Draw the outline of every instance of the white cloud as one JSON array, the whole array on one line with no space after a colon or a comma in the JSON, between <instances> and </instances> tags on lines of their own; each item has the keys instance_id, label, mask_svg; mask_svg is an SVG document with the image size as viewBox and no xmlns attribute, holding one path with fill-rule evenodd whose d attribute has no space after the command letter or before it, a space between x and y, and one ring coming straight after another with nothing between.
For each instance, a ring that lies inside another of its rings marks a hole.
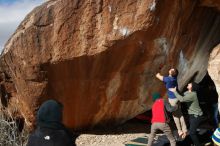
<instances>
[{"instance_id":1,"label":"white cloud","mask_svg":"<svg viewBox=\"0 0 220 146\"><path fill-rule=\"evenodd\" d=\"M0 52L2 51L3 47L6 42L14 32L19 24L32 9L38 5L40 5L45 0L21 0L10 4L4 5L0 5Z\"/></svg>"}]
</instances>

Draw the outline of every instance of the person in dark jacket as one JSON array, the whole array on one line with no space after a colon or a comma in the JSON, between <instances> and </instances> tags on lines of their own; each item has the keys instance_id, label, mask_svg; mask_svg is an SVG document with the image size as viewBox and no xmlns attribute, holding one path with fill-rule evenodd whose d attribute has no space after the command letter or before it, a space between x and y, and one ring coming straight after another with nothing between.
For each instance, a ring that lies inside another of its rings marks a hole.
<instances>
[{"instance_id":1,"label":"person in dark jacket","mask_svg":"<svg viewBox=\"0 0 220 146\"><path fill-rule=\"evenodd\" d=\"M146 146L152 146L153 142L155 136L157 131L160 130L164 132L164 133L167 137L170 142L170 145L172 146L176 146L176 142L172 133L170 126L168 124L168 120L167 111L172 112L178 109L176 108L178 107L173 107L166 101L162 99L159 93L155 92L152 96L154 103L152 107L152 118L151 122L152 122L151 128L151 132L149 136L148 145Z\"/></svg>"},{"instance_id":2,"label":"person in dark jacket","mask_svg":"<svg viewBox=\"0 0 220 146\"><path fill-rule=\"evenodd\" d=\"M41 105L37 113L37 127L35 131L29 136L27 146L75 146L75 141L76 137L62 124L62 111L63 109L62 105L54 100L48 100Z\"/></svg>"}]
</instances>

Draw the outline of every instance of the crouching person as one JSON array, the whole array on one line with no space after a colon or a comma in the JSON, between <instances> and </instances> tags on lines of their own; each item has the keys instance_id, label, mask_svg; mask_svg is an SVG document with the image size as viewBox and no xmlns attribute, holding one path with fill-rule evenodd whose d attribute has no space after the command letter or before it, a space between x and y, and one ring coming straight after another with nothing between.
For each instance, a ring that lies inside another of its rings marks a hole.
<instances>
[{"instance_id":1,"label":"crouching person","mask_svg":"<svg viewBox=\"0 0 220 146\"><path fill-rule=\"evenodd\" d=\"M176 146L176 142L172 133L170 126L169 127L168 122L167 111L172 112L176 110L176 107L172 107L168 102L162 99L159 93L153 93L152 97L154 102L154 103L152 107L152 119L151 132L149 136L148 142L148 146L152 146L154 137L156 136L156 132L159 130L163 131L164 133L167 137L170 142L170 145L172 146Z\"/></svg>"},{"instance_id":2,"label":"crouching person","mask_svg":"<svg viewBox=\"0 0 220 146\"><path fill-rule=\"evenodd\" d=\"M41 105L37 113L37 127L35 131L29 136L27 146L75 146L75 142L74 137L70 131L68 131L62 123L62 112L63 108L62 105L54 100L48 100Z\"/></svg>"}]
</instances>

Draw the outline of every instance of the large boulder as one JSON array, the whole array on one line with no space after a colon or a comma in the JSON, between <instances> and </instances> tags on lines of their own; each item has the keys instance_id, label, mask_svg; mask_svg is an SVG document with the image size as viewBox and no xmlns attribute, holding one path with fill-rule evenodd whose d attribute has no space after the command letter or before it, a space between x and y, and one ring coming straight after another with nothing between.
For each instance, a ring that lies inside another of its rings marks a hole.
<instances>
[{"instance_id":1,"label":"large boulder","mask_svg":"<svg viewBox=\"0 0 220 146\"><path fill-rule=\"evenodd\" d=\"M218 95L220 95L220 44L215 47L210 55L210 57L208 67L208 71L211 77L215 84L217 92L218 92ZM217 101L219 101L219 112L220 110L220 99ZM218 97L220 98L220 96Z\"/></svg>"},{"instance_id":2,"label":"large boulder","mask_svg":"<svg viewBox=\"0 0 220 146\"><path fill-rule=\"evenodd\" d=\"M219 10L220 10L220 1L218 0L199 0L201 1L201 5L209 7L215 8Z\"/></svg>"},{"instance_id":3,"label":"large boulder","mask_svg":"<svg viewBox=\"0 0 220 146\"><path fill-rule=\"evenodd\" d=\"M30 125L34 123L35 113L41 103L48 99L53 98L64 104L64 122L68 127L76 129L91 127L98 124L119 124L151 108L152 102L150 96L153 91L160 91L164 96L166 91L163 84L155 78L155 74L159 71L166 75L170 67L177 67L180 73L178 78L180 90L184 87L189 80L193 79L198 82L201 80L206 73L209 55L213 47L220 39L220 23L219 13L214 9L205 7L197 1L191 0L173 1L175 0L123 0L119 1L111 0L107 1L101 0L79 1L81 0L52 0L46 2L32 11L19 26L16 31L8 41L5 46L0 61L1 73L1 89L3 93L0 99L8 101L12 100L14 104L9 105L16 107L24 118L27 124Z\"/></svg>"}]
</instances>

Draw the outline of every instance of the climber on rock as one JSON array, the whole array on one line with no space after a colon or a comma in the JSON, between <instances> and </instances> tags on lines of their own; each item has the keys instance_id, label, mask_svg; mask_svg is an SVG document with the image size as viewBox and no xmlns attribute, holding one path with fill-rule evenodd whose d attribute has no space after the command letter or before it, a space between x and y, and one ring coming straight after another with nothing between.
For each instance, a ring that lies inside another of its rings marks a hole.
<instances>
[{"instance_id":1,"label":"climber on rock","mask_svg":"<svg viewBox=\"0 0 220 146\"><path fill-rule=\"evenodd\" d=\"M172 67L169 71L169 75L167 76L163 76L159 73L156 74L156 78L164 82L167 90L168 100L171 105L177 107L177 110L172 113L173 114L173 118L177 128L179 136L183 138L185 138L187 133L187 129L185 121L181 110L181 106L173 92L169 91L169 88L173 88L176 87L178 88L177 78L178 74L178 70L173 68Z\"/></svg>"},{"instance_id":2,"label":"climber on rock","mask_svg":"<svg viewBox=\"0 0 220 146\"><path fill-rule=\"evenodd\" d=\"M176 110L176 107L171 106L167 101L162 99L159 93L156 92L152 94L152 98L154 102L153 106L152 107L152 118L151 122L152 122L151 128L151 132L149 136L148 142L148 146L152 146L154 137L155 137L157 130L160 130L164 132L164 133L167 137L170 142L170 145L172 146L176 146L176 142L173 135L170 127L168 123L169 122L169 118L167 114L168 114L167 111L170 112L172 112Z\"/></svg>"}]
</instances>

